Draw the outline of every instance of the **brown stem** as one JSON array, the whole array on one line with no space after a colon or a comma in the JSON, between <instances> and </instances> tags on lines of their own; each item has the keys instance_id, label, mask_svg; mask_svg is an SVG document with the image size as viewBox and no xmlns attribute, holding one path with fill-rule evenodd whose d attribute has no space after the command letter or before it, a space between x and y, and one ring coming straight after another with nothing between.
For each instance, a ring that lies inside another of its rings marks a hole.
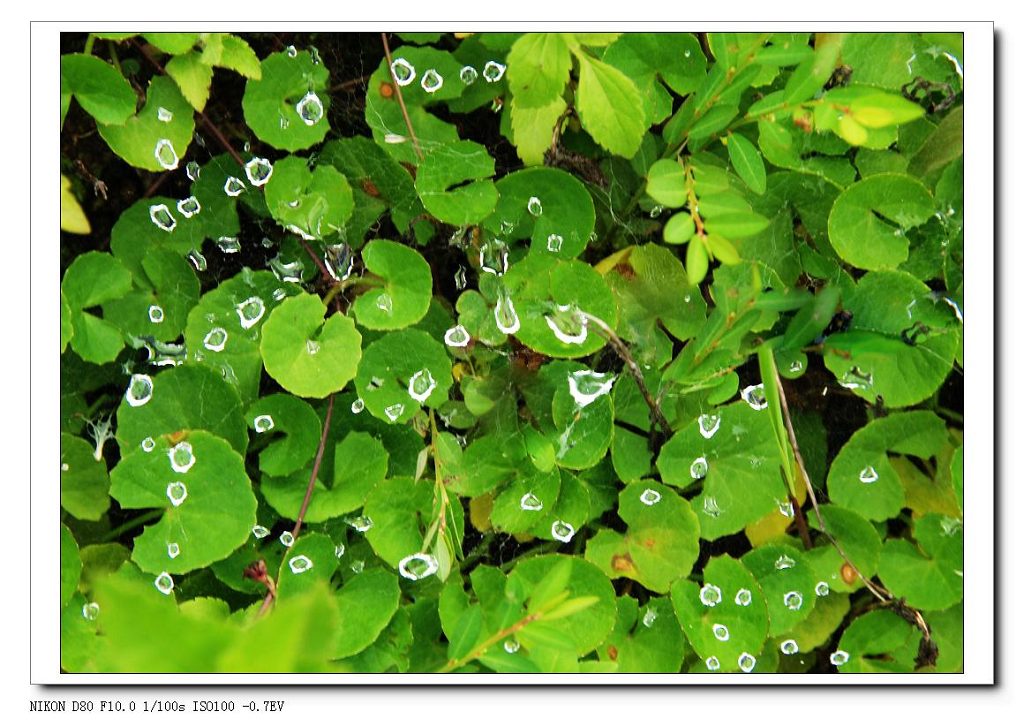
<instances>
[{"instance_id":1,"label":"brown stem","mask_svg":"<svg viewBox=\"0 0 1024 727\"><path fill-rule=\"evenodd\" d=\"M794 516L798 531L806 551L812 549L812 542L805 514L803 512L800 505L796 499L791 493L789 498L792 509L793 507Z\"/></svg>"},{"instance_id":2,"label":"brown stem","mask_svg":"<svg viewBox=\"0 0 1024 727\"><path fill-rule=\"evenodd\" d=\"M401 89L392 67L392 57L386 33L381 33L386 59L396 95L417 157L422 161L424 156L417 137L416 137L408 111L404 101Z\"/></svg>"}]
</instances>

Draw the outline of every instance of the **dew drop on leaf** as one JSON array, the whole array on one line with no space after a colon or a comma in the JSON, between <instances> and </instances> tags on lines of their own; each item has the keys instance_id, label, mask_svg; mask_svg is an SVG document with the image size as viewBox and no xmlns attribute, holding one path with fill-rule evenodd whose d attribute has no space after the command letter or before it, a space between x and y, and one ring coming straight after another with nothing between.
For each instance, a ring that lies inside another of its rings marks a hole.
<instances>
[{"instance_id":1,"label":"dew drop on leaf","mask_svg":"<svg viewBox=\"0 0 1024 727\"><path fill-rule=\"evenodd\" d=\"M179 212L186 218L190 218L201 211L201 205L195 196L191 196L179 201L176 206Z\"/></svg>"},{"instance_id":2,"label":"dew drop on leaf","mask_svg":"<svg viewBox=\"0 0 1024 727\"><path fill-rule=\"evenodd\" d=\"M698 419L698 424L701 435L707 439L711 439L718 430L721 424L721 416L718 414L702 414Z\"/></svg>"},{"instance_id":3,"label":"dew drop on leaf","mask_svg":"<svg viewBox=\"0 0 1024 727\"><path fill-rule=\"evenodd\" d=\"M504 641L503 646L504 650L509 654L513 654L519 651L520 647L519 642L513 638L509 638Z\"/></svg>"},{"instance_id":4,"label":"dew drop on leaf","mask_svg":"<svg viewBox=\"0 0 1024 727\"><path fill-rule=\"evenodd\" d=\"M791 610L799 610L802 606L803 602L803 598L802 594L796 591L790 591L783 595L783 602L786 607Z\"/></svg>"},{"instance_id":5,"label":"dew drop on leaf","mask_svg":"<svg viewBox=\"0 0 1024 727\"><path fill-rule=\"evenodd\" d=\"M714 607L718 605L722 600L722 593L719 587L712 584L705 584L701 589L699 593L700 600L705 606Z\"/></svg>"},{"instance_id":6,"label":"dew drop on leaf","mask_svg":"<svg viewBox=\"0 0 1024 727\"><path fill-rule=\"evenodd\" d=\"M136 407L144 405L151 399L153 392L153 383L151 378L145 374L134 374L131 378L125 394L125 399L130 406Z\"/></svg>"},{"instance_id":7,"label":"dew drop on leaf","mask_svg":"<svg viewBox=\"0 0 1024 727\"><path fill-rule=\"evenodd\" d=\"M385 292L379 294L376 299L375 304L377 308L386 314L390 315L392 313L393 303L391 296Z\"/></svg>"},{"instance_id":8,"label":"dew drop on leaf","mask_svg":"<svg viewBox=\"0 0 1024 727\"><path fill-rule=\"evenodd\" d=\"M408 385L408 394L415 400L419 402L423 402L427 400L438 384L428 369L421 369L414 374L410 379Z\"/></svg>"},{"instance_id":9,"label":"dew drop on leaf","mask_svg":"<svg viewBox=\"0 0 1024 727\"><path fill-rule=\"evenodd\" d=\"M706 668L710 671L718 671L720 668L720 663L717 657L713 656L708 656L705 662Z\"/></svg>"},{"instance_id":10,"label":"dew drop on leaf","mask_svg":"<svg viewBox=\"0 0 1024 727\"><path fill-rule=\"evenodd\" d=\"M792 639L787 639L780 644L780 651L786 655L792 655L799 652L799 647L797 642Z\"/></svg>"},{"instance_id":11,"label":"dew drop on leaf","mask_svg":"<svg viewBox=\"0 0 1024 727\"><path fill-rule=\"evenodd\" d=\"M563 242L563 236L553 233L547 237L547 250L551 252L556 253L561 250Z\"/></svg>"},{"instance_id":12,"label":"dew drop on leaf","mask_svg":"<svg viewBox=\"0 0 1024 727\"><path fill-rule=\"evenodd\" d=\"M869 484L878 480L879 476L876 470L871 466L867 466L859 472L859 479L862 483Z\"/></svg>"},{"instance_id":13,"label":"dew drop on leaf","mask_svg":"<svg viewBox=\"0 0 1024 727\"><path fill-rule=\"evenodd\" d=\"M765 395L763 384L747 386L741 393L742 398L750 407L756 411L764 410L768 405L767 399Z\"/></svg>"},{"instance_id":14,"label":"dew drop on leaf","mask_svg":"<svg viewBox=\"0 0 1024 727\"><path fill-rule=\"evenodd\" d=\"M189 471L194 465L196 461L191 444L186 441L177 444L168 451L168 456L172 469L177 472L182 473Z\"/></svg>"},{"instance_id":15,"label":"dew drop on leaf","mask_svg":"<svg viewBox=\"0 0 1024 727\"><path fill-rule=\"evenodd\" d=\"M164 123L170 123L173 119L173 112L161 106L157 110L157 116L158 120Z\"/></svg>"},{"instance_id":16,"label":"dew drop on leaf","mask_svg":"<svg viewBox=\"0 0 1024 727\"><path fill-rule=\"evenodd\" d=\"M350 526L351 527L358 532L364 533L373 527L373 520L368 516L362 515L347 521Z\"/></svg>"},{"instance_id":17,"label":"dew drop on leaf","mask_svg":"<svg viewBox=\"0 0 1024 727\"><path fill-rule=\"evenodd\" d=\"M552 523L551 530L552 537L562 542L569 542L575 533L574 527L569 523L559 520L557 520Z\"/></svg>"},{"instance_id":18,"label":"dew drop on leaf","mask_svg":"<svg viewBox=\"0 0 1024 727\"><path fill-rule=\"evenodd\" d=\"M778 501L778 512L785 517L790 518L794 517L794 509L791 501Z\"/></svg>"},{"instance_id":19,"label":"dew drop on leaf","mask_svg":"<svg viewBox=\"0 0 1024 727\"><path fill-rule=\"evenodd\" d=\"M394 59L391 64L391 72L396 83L400 86L406 86L413 82L416 76L416 71L413 65L403 58L399 57Z\"/></svg>"},{"instance_id":20,"label":"dew drop on leaf","mask_svg":"<svg viewBox=\"0 0 1024 727\"><path fill-rule=\"evenodd\" d=\"M358 398L353 401L351 408L351 412L354 414L358 414L362 412L365 408L365 403L362 398Z\"/></svg>"},{"instance_id":21,"label":"dew drop on leaf","mask_svg":"<svg viewBox=\"0 0 1024 727\"><path fill-rule=\"evenodd\" d=\"M158 305L150 305L148 311L148 316L151 322L156 323L161 323L164 319L164 310Z\"/></svg>"},{"instance_id":22,"label":"dew drop on leaf","mask_svg":"<svg viewBox=\"0 0 1024 727\"><path fill-rule=\"evenodd\" d=\"M752 592L748 589L742 588L737 591L734 601L737 605L745 607L750 605L752 602Z\"/></svg>"},{"instance_id":23,"label":"dew drop on leaf","mask_svg":"<svg viewBox=\"0 0 1024 727\"><path fill-rule=\"evenodd\" d=\"M187 255L190 262L198 272L204 272L207 268L207 260L198 249L191 249Z\"/></svg>"},{"instance_id":24,"label":"dew drop on leaf","mask_svg":"<svg viewBox=\"0 0 1024 727\"><path fill-rule=\"evenodd\" d=\"M179 543L173 542L167 544L167 553L169 558L174 559L180 554L180 548Z\"/></svg>"},{"instance_id":25,"label":"dew drop on leaf","mask_svg":"<svg viewBox=\"0 0 1024 727\"><path fill-rule=\"evenodd\" d=\"M312 356L318 354L321 348L321 346L319 342L309 338L306 342L306 349L308 354Z\"/></svg>"},{"instance_id":26,"label":"dew drop on leaf","mask_svg":"<svg viewBox=\"0 0 1024 727\"><path fill-rule=\"evenodd\" d=\"M322 101L313 91L309 91L296 105L296 112L302 120L307 126L312 126L318 123L324 117L324 109Z\"/></svg>"},{"instance_id":27,"label":"dew drop on leaf","mask_svg":"<svg viewBox=\"0 0 1024 727\"><path fill-rule=\"evenodd\" d=\"M526 511L541 511L543 508L543 503L533 492L527 492L521 497L520 504L520 509Z\"/></svg>"},{"instance_id":28,"label":"dew drop on leaf","mask_svg":"<svg viewBox=\"0 0 1024 727\"><path fill-rule=\"evenodd\" d=\"M159 591L165 595L170 595L174 588L174 582L171 576L167 572L163 572L158 575L154 581L154 585Z\"/></svg>"},{"instance_id":29,"label":"dew drop on leaf","mask_svg":"<svg viewBox=\"0 0 1024 727\"><path fill-rule=\"evenodd\" d=\"M464 290L467 284L466 271L464 266L460 265L456 271L454 278L455 285L457 290Z\"/></svg>"},{"instance_id":30,"label":"dew drop on leaf","mask_svg":"<svg viewBox=\"0 0 1024 727\"><path fill-rule=\"evenodd\" d=\"M398 420L404 412L404 404L399 402L391 405L385 408L384 412L386 416L392 423Z\"/></svg>"},{"instance_id":31,"label":"dew drop on leaf","mask_svg":"<svg viewBox=\"0 0 1024 727\"><path fill-rule=\"evenodd\" d=\"M229 254L235 254L241 252L241 245L239 240L237 237L229 236L222 236L217 239L217 246L222 253Z\"/></svg>"},{"instance_id":32,"label":"dew drop on leaf","mask_svg":"<svg viewBox=\"0 0 1024 727\"><path fill-rule=\"evenodd\" d=\"M695 479L700 479L706 476L708 471L708 464L706 459L702 456L697 458L691 463L690 472L691 477Z\"/></svg>"},{"instance_id":33,"label":"dew drop on leaf","mask_svg":"<svg viewBox=\"0 0 1024 727\"><path fill-rule=\"evenodd\" d=\"M289 531L283 531L279 537L279 542L287 548L289 548L295 543L293 534Z\"/></svg>"},{"instance_id":34,"label":"dew drop on leaf","mask_svg":"<svg viewBox=\"0 0 1024 727\"><path fill-rule=\"evenodd\" d=\"M530 214L535 217L541 216L543 213L543 208L541 200L535 196L531 196L527 203L527 209Z\"/></svg>"},{"instance_id":35,"label":"dew drop on leaf","mask_svg":"<svg viewBox=\"0 0 1024 727\"><path fill-rule=\"evenodd\" d=\"M729 629L724 624L715 623L712 628L712 632L716 639L720 641L728 641L730 637Z\"/></svg>"},{"instance_id":36,"label":"dew drop on leaf","mask_svg":"<svg viewBox=\"0 0 1024 727\"><path fill-rule=\"evenodd\" d=\"M298 53L296 48L293 44L286 47L286 54L291 58L296 58Z\"/></svg>"},{"instance_id":37,"label":"dew drop on leaf","mask_svg":"<svg viewBox=\"0 0 1024 727\"><path fill-rule=\"evenodd\" d=\"M444 340L447 345L454 348L462 348L467 346L471 339L470 335L466 328L460 324L453 327L447 330L444 336Z\"/></svg>"},{"instance_id":38,"label":"dew drop on leaf","mask_svg":"<svg viewBox=\"0 0 1024 727\"><path fill-rule=\"evenodd\" d=\"M154 148L154 156L159 165L167 170L172 170L177 168L179 164L179 159L171 141L167 139L159 139Z\"/></svg>"},{"instance_id":39,"label":"dew drop on leaf","mask_svg":"<svg viewBox=\"0 0 1024 727\"><path fill-rule=\"evenodd\" d=\"M236 197L243 193L246 188L244 182L236 177L232 176L228 176L225 182L224 189L225 194L231 197Z\"/></svg>"},{"instance_id":40,"label":"dew drop on leaf","mask_svg":"<svg viewBox=\"0 0 1024 727\"><path fill-rule=\"evenodd\" d=\"M738 658L737 663L741 670L746 673L750 673L756 665L756 658L752 655L744 651Z\"/></svg>"},{"instance_id":41,"label":"dew drop on leaf","mask_svg":"<svg viewBox=\"0 0 1024 727\"><path fill-rule=\"evenodd\" d=\"M612 373L598 373L591 370L578 370L569 374L568 379L569 392L578 407L582 409L610 392L616 376Z\"/></svg>"},{"instance_id":42,"label":"dew drop on leaf","mask_svg":"<svg viewBox=\"0 0 1024 727\"><path fill-rule=\"evenodd\" d=\"M365 565L365 561L361 560L354 560L350 565L350 569L357 574L361 573L364 569Z\"/></svg>"},{"instance_id":43,"label":"dew drop on leaf","mask_svg":"<svg viewBox=\"0 0 1024 727\"><path fill-rule=\"evenodd\" d=\"M273 171L273 166L269 160L264 158L255 157L246 163L244 168L248 179L252 185L257 187L265 185L271 178Z\"/></svg>"},{"instance_id":44,"label":"dew drop on leaf","mask_svg":"<svg viewBox=\"0 0 1024 727\"><path fill-rule=\"evenodd\" d=\"M442 88L444 80L442 76L434 69L428 69L423 75L421 79L421 86L426 93L433 94Z\"/></svg>"},{"instance_id":45,"label":"dew drop on leaf","mask_svg":"<svg viewBox=\"0 0 1024 727\"><path fill-rule=\"evenodd\" d=\"M306 555L299 555L292 558L288 561L289 567L294 574L300 574L311 569L313 567L313 563Z\"/></svg>"},{"instance_id":46,"label":"dew drop on leaf","mask_svg":"<svg viewBox=\"0 0 1024 727\"><path fill-rule=\"evenodd\" d=\"M478 77L478 72L474 67L467 65L460 70L460 79L465 85L470 85L476 81Z\"/></svg>"},{"instance_id":47,"label":"dew drop on leaf","mask_svg":"<svg viewBox=\"0 0 1024 727\"><path fill-rule=\"evenodd\" d=\"M183 482L172 482L167 487L166 493L168 498L174 507L178 507L184 502L187 497L187 490Z\"/></svg>"},{"instance_id":48,"label":"dew drop on leaf","mask_svg":"<svg viewBox=\"0 0 1024 727\"><path fill-rule=\"evenodd\" d=\"M832 665L837 666L842 666L849 660L849 656L848 652L841 650L837 650L830 655L829 660Z\"/></svg>"},{"instance_id":49,"label":"dew drop on leaf","mask_svg":"<svg viewBox=\"0 0 1024 727\"><path fill-rule=\"evenodd\" d=\"M263 414L255 417L252 425L257 433L261 433L274 429L275 423L271 415Z\"/></svg>"},{"instance_id":50,"label":"dew drop on leaf","mask_svg":"<svg viewBox=\"0 0 1024 727\"><path fill-rule=\"evenodd\" d=\"M502 240L494 239L485 243L480 247L479 256L479 262L481 269L485 272L499 276L504 275L508 267L508 247Z\"/></svg>"},{"instance_id":51,"label":"dew drop on leaf","mask_svg":"<svg viewBox=\"0 0 1024 727\"><path fill-rule=\"evenodd\" d=\"M83 604L82 613L83 618L89 621L95 621L98 617L100 610L99 604L94 602Z\"/></svg>"},{"instance_id":52,"label":"dew drop on leaf","mask_svg":"<svg viewBox=\"0 0 1024 727\"><path fill-rule=\"evenodd\" d=\"M398 567L399 573L405 578L413 581L428 577L436 572L439 566L438 561L432 555L424 553L415 553L404 558L399 562Z\"/></svg>"},{"instance_id":53,"label":"dew drop on leaf","mask_svg":"<svg viewBox=\"0 0 1024 727\"><path fill-rule=\"evenodd\" d=\"M335 549L335 556L339 559L343 557L346 551L346 546L343 544L338 544Z\"/></svg>"},{"instance_id":54,"label":"dew drop on leaf","mask_svg":"<svg viewBox=\"0 0 1024 727\"><path fill-rule=\"evenodd\" d=\"M243 329L248 329L255 325L263 316L265 312L265 305L263 300L257 296L253 296L236 305L236 311L240 320L240 324Z\"/></svg>"},{"instance_id":55,"label":"dew drop on leaf","mask_svg":"<svg viewBox=\"0 0 1024 727\"><path fill-rule=\"evenodd\" d=\"M562 305L558 304L551 314L545 315L545 321L552 332L559 341L570 345L580 344L586 341L588 334L587 318L574 305Z\"/></svg>"},{"instance_id":56,"label":"dew drop on leaf","mask_svg":"<svg viewBox=\"0 0 1024 727\"><path fill-rule=\"evenodd\" d=\"M216 352L224 351L228 337L228 333L223 327L215 327L207 333L203 340L203 344L206 349Z\"/></svg>"},{"instance_id":57,"label":"dew drop on leaf","mask_svg":"<svg viewBox=\"0 0 1024 727\"><path fill-rule=\"evenodd\" d=\"M141 447L144 452L151 452L155 447L155 440L151 437L146 437L141 443Z\"/></svg>"},{"instance_id":58,"label":"dew drop on leaf","mask_svg":"<svg viewBox=\"0 0 1024 727\"><path fill-rule=\"evenodd\" d=\"M722 511L716 500L713 496L708 496L706 495L703 500L702 509L704 513L710 517L715 518L719 517L722 513Z\"/></svg>"},{"instance_id":59,"label":"dew drop on leaf","mask_svg":"<svg viewBox=\"0 0 1024 727\"><path fill-rule=\"evenodd\" d=\"M191 161L186 164L186 174L189 180L196 181L200 178L201 170L200 165L195 161Z\"/></svg>"},{"instance_id":60,"label":"dew drop on leaf","mask_svg":"<svg viewBox=\"0 0 1024 727\"><path fill-rule=\"evenodd\" d=\"M270 529L258 524L252 527L252 532L253 536L258 539L262 539L266 537L270 534Z\"/></svg>"},{"instance_id":61,"label":"dew drop on leaf","mask_svg":"<svg viewBox=\"0 0 1024 727\"><path fill-rule=\"evenodd\" d=\"M173 231L176 226L176 221L166 204L158 204L149 206L150 219L156 226L167 232Z\"/></svg>"},{"instance_id":62,"label":"dew drop on leaf","mask_svg":"<svg viewBox=\"0 0 1024 727\"><path fill-rule=\"evenodd\" d=\"M657 618L657 611L652 608L648 607L643 616L641 620L642 626L649 628L653 625Z\"/></svg>"},{"instance_id":63,"label":"dew drop on leaf","mask_svg":"<svg viewBox=\"0 0 1024 727\"><path fill-rule=\"evenodd\" d=\"M649 506L652 506L658 503L661 499L661 495L658 491L648 488L641 494L639 498L642 504Z\"/></svg>"},{"instance_id":64,"label":"dew drop on leaf","mask_svg":"<svg viewBox=\"0 0 1024 727\"><path fill-rule=\"evenodd\" d=\"M511 335L517 332L521 326L520 321L512 300L506 289L502 288L498 290L497 302L494 311L494 316L496 325L501 332L507 335Z\"/></svg>"},{"instance_id":65,"label":"dew drop on leaf","mask_svg":"<svg viewBox=\"0 0 1024 727\"><path fill-rule=\"evenodd\" d=\"M815 592L817 596L822 597L828 596L830 592L830 588L828 583L824 581L819 581L815 587Z\"/></svg>"},{"instance_id":66,"label":"dew drop on leaf","mask_svg":"<svg viewBox=\"0 0 1024 727\"><path fill-rule=\"evenodd\" d=\"M482 75L488 83L495 83L501 80L504 74L506 69L505 65L493 60L490 60L485 64Z\"/></svg>"},{"instance_id":67,"label":"dew drop on leaf","mask_svg":"<svg viewBox=\"0 0 1024 727\"><path fill-rule=\"evenodd\" d=\"M775 561L774 565L777 570L785 570L794 567L796 564L795 560L786 554L782 554Z\"/></svg>"}]
</instances>

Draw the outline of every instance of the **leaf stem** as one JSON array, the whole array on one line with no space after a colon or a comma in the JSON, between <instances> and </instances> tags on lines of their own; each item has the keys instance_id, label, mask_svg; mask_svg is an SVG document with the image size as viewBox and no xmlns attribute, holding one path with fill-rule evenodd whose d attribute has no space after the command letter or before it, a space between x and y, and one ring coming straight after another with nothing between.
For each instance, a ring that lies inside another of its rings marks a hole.
<instances>
[{"instance_id":1,"label":"leaf stem","mask_svg":"<svg viewBox=\"0 0 1024 727\"><path fill-rule=\"evenodd\" d=\"M414 131L411 120L402 93L401 88L395 75L392 65L392 57L386 33L381 33L382 40L388 65L389 73L393 82L393 87L398 100L402 115L407 127L416 154L420 161L424 160L424 155Z\"/></svg>"},{"instance_id":2,"label":"leaf stem","mask_svg":"<svg viewBox=\"0 0 1024 727\"><path fill-rule=\"evenodd\" d=\"M111 542L117 540L121 535L134 529L139 526L155 520L164 514L165 509L154 509L146 512L126 522L107 533L101 542Z\"/></svg>"},{"instance_id":3,"label":"leaf stem","mask_svg":"<svg viewBox=\"0 0 1024 727\"><path fill-rule=\"evenodd\" d=\"M436 673L448 673L482 656L488 649L512 635L531 623L543 617L543 612L535 612L524 617L512 625L495 633L470 653L460 659L451 659L441 668Z\"/></svg>"}]
</instances>

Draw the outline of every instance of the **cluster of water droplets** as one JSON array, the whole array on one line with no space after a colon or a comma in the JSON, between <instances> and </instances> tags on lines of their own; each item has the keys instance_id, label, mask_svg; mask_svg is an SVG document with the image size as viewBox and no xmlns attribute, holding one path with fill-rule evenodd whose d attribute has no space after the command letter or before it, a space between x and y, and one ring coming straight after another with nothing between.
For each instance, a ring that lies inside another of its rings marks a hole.
<instances>
[{"instance_id":1,"label":"cluster of water droplets","mask_svg":"<svg viewBox=\"0 0 1024 727\"><path fill-rule=\"evenodd\" d=\"M399 573L405 578L413 581L422 579L434 574L438 570L439 564L436 558L432 555L420 552L407 556L400 561L398 565Z\"/></svg>"}]
</instances>

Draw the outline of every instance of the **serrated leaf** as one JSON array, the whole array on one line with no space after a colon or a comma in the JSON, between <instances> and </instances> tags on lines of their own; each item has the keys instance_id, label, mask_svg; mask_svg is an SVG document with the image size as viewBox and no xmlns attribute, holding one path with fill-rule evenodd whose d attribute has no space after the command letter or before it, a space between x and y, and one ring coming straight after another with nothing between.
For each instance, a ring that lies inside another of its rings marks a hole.
<instances>
[{"instance_id":1,"label":"serrated leaf","mask_svg":"<svg viewBox=\"0 0 1024 727\"><path fill-rule=\"evenodd\" d=\"M581 68L576 100L580 118L584 128L596 142L613 154L629 158L637 152L645 130L643 118L634 111L642 106L642 98L634 82L615 67L581 54L577 57Z\"/></svg>"},{"instance_id":2,"label":"serrated leaf","mask_svg":"<svg viewBox=\"0 0 1024 727\"><path fill-rule=\"evenodd\" d=\"M174 79L183 95L196 110L202 112L209 97L213 74L212 67L203 62L199 53L193 51L188 53L176 56L168 61L165 67L167 74Z\"/></svg>"},{"instance_id":3,"label":"serrated leaf","mask_svg":"<svg viewBox=\"0 0 1024 727\"><path fill-rule=\"evenodd\" d=\"M568 80L572 59L569 49L559 33L526 33L513 44L507 56L508 72L508 84L518 105L524 108L535 108L547 106L560 96Z\"/></svg>"},{"instance_id":4,"label":"serrated leaf","mask_svg":"<svg viewBox=\"0 0 1024 727\"><path fill-rule=\"evenodd\" d=\"M528 166L541 165L544 161L546 152L550 147L553 131L556 123L568 106L562 96L545 105L533 108L522 107L514 97L510 103L512 136L519 158Z\"/></svg>"}]
</instances>

